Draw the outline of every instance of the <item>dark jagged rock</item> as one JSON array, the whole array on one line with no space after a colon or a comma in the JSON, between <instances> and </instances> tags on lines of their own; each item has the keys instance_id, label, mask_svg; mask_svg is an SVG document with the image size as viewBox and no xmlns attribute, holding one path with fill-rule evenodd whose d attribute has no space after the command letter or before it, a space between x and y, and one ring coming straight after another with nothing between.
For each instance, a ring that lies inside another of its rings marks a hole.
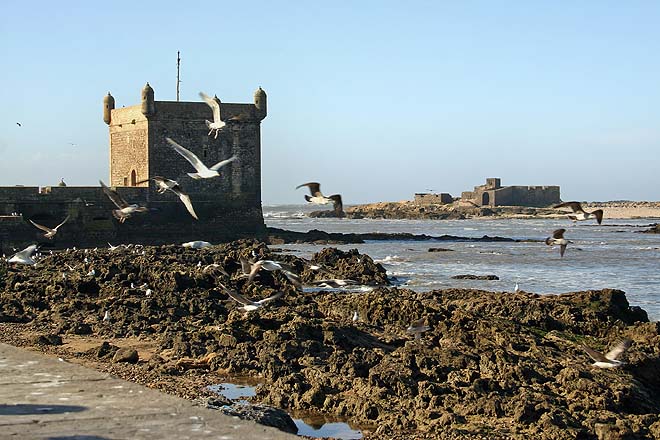
<instances>
[{"instance_id":1,"label":"dark jagged rock","mask_svg":"<svg viewBox=\"0 0 660 440\"><path fill-rule=\"evenodd\" d=\"M462 275L457 275L450 277L453 279L459 279L478 280L499 280L499 277L495 275L480 275L468 274L464 274Z\"/></svg>"},{"instance_id":2,"label":"dark jagged rock","mask_svg":"<svg viewBox=\"0 0 660 440\"><path fill-rule=\"evenodd\" d=\"M648 229L643 231L639 231L639 232L644 233L651 233L660 234L660 224L656 224L654 225L650 225L652 226Z\"/></svg>"},{"instance_id":3,"label":"dark jagged rock","mask_svg":"<svg viewBox=\"0 0 660 440\"><path fill-rule=\"evenodd\" d=\"M630 306L623 291L607 289L556 295L489 292L471 289L450 289L420 292L383 286L363 293L297 290L282 273L262 271L251 284L241 275L239 257L272 258L288 263L307 280L321 276L300 258L290 255L273 256L265 244L250 239L196 251L175 246L145 247L137 252L100 250L96 252L71 251L50 255L37 265L6 273L0 292L0 310L5 321L28 321L37 328L56 328L55 334L71 334L83 322L96 338L143 338L153 342L156 353L149 361L129 366L111 363L119 348L106 342L82 355L98 363L157 374L186 375L182 360L222 375L260 376L265 385L257 387L257 401L290 410L319 412L350 419L353 423L377 427L371 438L537 438L541 440L597 437L596 424L607 425L598 432L648 439L660 432L657 416L660 412L660 323L649 321L643 309ZM383 283L384 270L367 256L328 248L313 256L316 262L343 277L369 284ZM621 369L595 370L581 343L604 352L625 337L634 340ZM257 299L281 290L284 296L246 315L218 288L219 283ZM81 292L75 288L93 266L99 293ZM417 341L405 331L411 322L422 319L429 328ZM81 265L62 279L61 267ZM110 310L110 321L103 321L105 311Z\"/></svg>"},{"instance_id":4,"label":"dark jagged rock","mask_svg":"<svg viewBox=\"0 0 660 440\"><path fill-rule=\"evenodd\" d=\"M292 418L284 411L280 409L264 405L248 405L239 403L235 403L223 397L212 397L207 399L206 404L207 408L219 410L227 415L237 417L243 420L251 420L263 425L273 427L289 433L296 434L298 429Z\"/></svg>"},{"instance_id":5,"label":"dark jagged rock","mask_svg":"<svg viewBox=\"0 0 660 440\"><path fill-rule=\"evenodd\" d=\"M127 348L119 348L115 353L113 357L113 362L118 363L124 362L127 363L136 363L139 361L139 357L138 353L135 349Z\"/></svg>"},{"instance_id":6,"label":"dark jagged rock","mask_svg":"<svg viewBox=\"0 0 660 440\"><path fill-rule=\"evenodd\" d=\"M453 249L441 248L440 248L433 247L428 249L428 252L448 252L453 251Z\"/></svg>"},{"instance_id":7,"label":"dark jagged rock","mask_svg":"<svg viewBox=\"0 0 660 440\"><path fill-rule=\"evenodd\" d=\"M54 334L41 334L43 335L38 335L33 338L33 344L38 345L62 345L63 343L61 336Z\"/></svg>"},{"instance_id":8,"label":"dark jagged rock","mask_svg":"<svg viewBox=\"0 0 660 440\"><path fill-rule=\"evenodd\" d=\"M342 244L359 244L368 241L437 241L460 242L540 242L543 240L525 239L516 239L504 237L483 235L482 237L465 237L449 235L434 236L423 234L399 233L329 233L315 229L307 232L298 232L269 227L268 229L268 239L270 244L299 243Z\"/></svg>"}]
</instances>

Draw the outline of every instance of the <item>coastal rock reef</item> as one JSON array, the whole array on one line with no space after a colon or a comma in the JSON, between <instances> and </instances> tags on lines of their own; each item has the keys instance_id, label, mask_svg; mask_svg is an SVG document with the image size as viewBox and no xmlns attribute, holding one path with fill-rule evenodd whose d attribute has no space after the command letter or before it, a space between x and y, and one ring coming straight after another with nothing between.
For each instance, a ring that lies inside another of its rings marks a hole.
<instances>
[{"instance_id":1,"label":"coastal rock reef","mask_svg":"<svg viewBox=\"0 0 660 440\"><path fill-rule=\"evenodd\" d=\"M121 352L122 362L163 378L210 374L259 378L256 401L283 409L321 413L345 419L363 430L366 438L473 438L622 439L660 438L660 323L650 322L644 310L630 306L623 291L607 289L552 295L449 289L420 292L388 286L385 270L367 255L328 248L314 255L311 261L273 251L261 242L245 240L199 250L171 246L68 251L45 256L35 267L0 266L0 322L43 329L42 343L63 344L73 335L90 335L100 338L139 338L153 341L157 352L146 361L139 350ZM298 288L280 271L261 271L252 283L241 272L240 258L266 258L283 262L299 275L305 287L326 276L314 268L319 265L339 276L373 287L369 290ZM605 353L625 337L633 341L621 368L596 369L581 344ZM258 300L281 290L285 295L248 314L226 295L221 285ZM429 328L417 339L405 330L416 320ZM98 362L110 362L120 351L106 345Z\"/></svg>"}]
</instances>

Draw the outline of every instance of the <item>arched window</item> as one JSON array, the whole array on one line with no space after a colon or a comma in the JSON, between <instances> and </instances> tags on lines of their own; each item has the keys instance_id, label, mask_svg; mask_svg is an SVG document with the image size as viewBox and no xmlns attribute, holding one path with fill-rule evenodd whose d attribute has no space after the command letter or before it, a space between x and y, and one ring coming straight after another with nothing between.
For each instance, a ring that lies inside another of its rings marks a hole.
<instances>
[{"instance_id":1,"label":"arched window","mask_svg":"<svg viewBox=\"0 0 660 440\"><path fill-rule=\"evenodd\" d=\"M487 206L490 204L490 200L489 193L485 192L482 195L482 206Z\"/></svg>"},{"instance_id":2,"label":"arched window","mask_svg":"<svg viewBox=\"0 0 660 440\"><path fill-rule=\"evenodd\" d=\"M137 179L136 172L135 170L132 170L130 179L131 183L130 186L136 186Z\"/></svg>"}]
</instances>

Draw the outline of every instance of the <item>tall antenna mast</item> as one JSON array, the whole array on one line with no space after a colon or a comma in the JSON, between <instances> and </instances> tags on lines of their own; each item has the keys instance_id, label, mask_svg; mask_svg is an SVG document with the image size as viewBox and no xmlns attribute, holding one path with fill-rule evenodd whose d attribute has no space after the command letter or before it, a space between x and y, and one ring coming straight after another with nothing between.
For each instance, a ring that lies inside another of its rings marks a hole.
<instances>
[{"instance_id":1,"label":"tall antenna mast","mask_svg":"<svg viewBox=\"0 0 660 440\"><path fill-rule=\"evenodd\" d=\"M176 100L178 103L179 99L179 86L181 81L180 80L180 51L177 51L177 74L176 93Z\"/></svg>"}]
</instances>

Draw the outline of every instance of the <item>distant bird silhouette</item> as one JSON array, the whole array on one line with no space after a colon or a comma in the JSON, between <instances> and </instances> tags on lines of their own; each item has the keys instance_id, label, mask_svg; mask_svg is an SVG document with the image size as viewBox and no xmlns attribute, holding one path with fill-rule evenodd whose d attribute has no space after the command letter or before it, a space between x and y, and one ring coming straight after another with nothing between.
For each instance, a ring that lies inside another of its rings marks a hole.
<instances>
[{"instance_id":1,"label":"distant bird silhouette","mask_svg":"<svg viewBox=\"0 0 660 440\"><path fill-rule=\"evenodd\" d=\"M198 219L198 217L194 210L190 196L184 192L176 181L159 176L154 176L153 178L140 181L135 184L140 184L153 180L157 184L158 188L157 192L161 194L169 190L170 191L177 195L188 211L193 218Z\"/></svg>"},{"instance_id":2,"label":"distant bird silhouette","mask_svg":"<svg viewBox=\"0 0 660 440\"><path fill-rule=\"evenodd\" d=\"M568 243L573 243L570 241L565 239L563 235L567 229L558 229L554 231L552 237L547 237L544 244L551 246L556 245L560 245L560 256L563 257Z\"/></svg>"},{"instance_id":3,"label":"distant bird silhouette","mask_svg":"<svg viewBox=\"0 0 660 440\"><path fill-rule=\"evenodd\" d=\"M595 362L591 365L601 368L613 368L621 366L626 363L617 359L624 354L628 350L632 343L632 340L628 339L624 339L615 346L612 350L605 354L598 352L583 344L582 347Z\"/></svg>"},{"instance_id":4,"label":"distant bird silhouette","mask_svg":"<svg viewBox=\"0 0 660 440\"><path fill-rule=\"evenodd\" d=\"M113 216L121 223L124 223L126 219L130 217L135 213L145 212L149 210L147 207L143 207L136 204L130 204L115 191L106 186L102 181L99 181L106 196L116 205L118 209L112 211Z\"/></svg>"},{"instance_id":5,"label":"distant bird silhouette","mask_svg":"<svg viewBox=\"0 0 660 440\"><path fill-rule=\"evenodd\" d=\"M40 229L45 232L44 236L49 239L53 239L53 237L57 234L58 230L58 228L65 224L68 220L69 220L70 216L67 216L62 222L53 228L52 229L46 226L41 225L31 220L29 220L29 222L39 229Z\"/></svg>"},{"instance_id":6,"label":"distant bird silhouette","mask_svg":"<svg viewBox=\"0 0 660 440\"><path fill-rule=\"evenodd\" d=\"M568 207L572 210L575 215L568 214L567 217L575 222L576 221L582 221L594 218L596 219L598 224L601 224L603 219L603 210L599 209L591 212L584 211L579 202L573 201L565 202L554 206L554 208Z\"/></svg>"},{"instance_id":7,"label":"distant bird silhouette","mask_svg":"<svg viewBox=\"0 0 660 440\"><path fill-rule=\"evenodd\" d=\"M219 176L219 169L237 159L237 155L230 158L219 162L209 168L192 152L180 145L170 138L166 138L166 140L173 149L190 162L197 171L197 173L186 173L194 179L213 178Z\"/></svg>"},{"instance_id":8,"label":"distant bird silhouette","mask_svg":"<svg viewBox=\"0 0 660 440\"><path fill-rule=\"evenodd\" d=\"M20 127L22 127L22 124L18 122L15 123Z\"/></svg>"},{"instance_id":9,"label":"distant bird silhouette","mask_svg":"<svg viewBox=\"0 0 660 440\"><path fill-rule=\"evenodd\" d=\"M205 122L207 126L210 130L208 134L209 136L215 130L215 138L217 138L219 131L225 127L225 123L221 120L220 113L220 105L214 96L214 99L200 91L199 95L212 110L213 112L213 122L206 120Z\"/></svg>"}]
</instances>

